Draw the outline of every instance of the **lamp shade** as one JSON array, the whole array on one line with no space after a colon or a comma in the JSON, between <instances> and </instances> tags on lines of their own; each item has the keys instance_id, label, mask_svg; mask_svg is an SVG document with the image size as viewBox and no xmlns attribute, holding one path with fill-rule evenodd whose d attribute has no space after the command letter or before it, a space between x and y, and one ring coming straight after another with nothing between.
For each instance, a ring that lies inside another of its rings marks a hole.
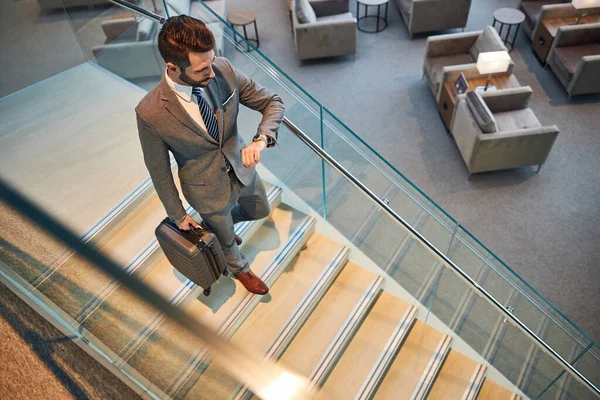
<instances>
[{"instance_id":1,"label":"lamp shade","mask_svg":"<svg viewBox=\"0 0 600 400\"><path fill-rule=\"evenodd\" d=\"M511 59L507 51L495 51L493 52L484 52L479 54L477 61L476 68L480 74L486 74L499 73L508 71L508 69Z\"/></svg>"},{"instance_id":2,"label":"lamp shade","mask_svg":"<svg viewBox=\"0 0 600 400\"><path fill-rule=\"evenodd\" d=\"M572 6L577 9L587 9L591 8L600 7L600 0L572 0Z\"/></svg>"}]
</instances>

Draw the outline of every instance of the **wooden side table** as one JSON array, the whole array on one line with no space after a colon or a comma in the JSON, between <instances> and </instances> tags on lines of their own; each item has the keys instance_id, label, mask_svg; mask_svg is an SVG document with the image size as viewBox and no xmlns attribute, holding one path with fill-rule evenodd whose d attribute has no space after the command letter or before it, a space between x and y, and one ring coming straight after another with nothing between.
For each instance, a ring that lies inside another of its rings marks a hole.
<instances>
[{"instance_id":1,"label":"wooden side table","mask_svg":"<svg viewBox=\"0 0 600 400\"><path fill-rule=\"evenodd\" d=\"M256 15L252 11L246 10L241 10L230 13L227 18L228 22L232 25L234 31L236 26L241 26L243 30L244 39L248 42L255 44L255 47L258 48L260 44L257 27L256 20ZM255 38L248 38L247 25L254 24ZM253 49L246 43L247 52L251 52ZM236 38L236 43L241 44L245 42Z\"/></svg>"},{"instance_id":2,"label":"wooden side table","mask_svg":"<svg viewBox=\"0 0 600 400\"><path fill-rule=\"evenodd\" d=\"M438 109L445 126L449 133L451 129L453 120L457 97L454 87L454 81L450 82L445 82L442 89L438 106ZM521 86L514 74L506 74L504 75L492 76L490 84L494 86L498 89L512 88ZM482 78L471 78L467 79L469 86L467 92L474 90L479 86L485 86L488 79L484 77Z\"/></svg>"},{"instance_id":3,"label":"wooden side table","mask_svg":"<svg viewBox=\"0 0 600 400\"><path fill-rule=\"evenodd\" d=\"M532 36L532 46L535 54L541 62L545 64L554 39L555 38L560 27L575 24L577 17L563 17L565 18L543 19ZM599 13L594 15L587 15L581 18L580 24L596 23L600 22L600 17Z\"/></svg>"}]
</instances>

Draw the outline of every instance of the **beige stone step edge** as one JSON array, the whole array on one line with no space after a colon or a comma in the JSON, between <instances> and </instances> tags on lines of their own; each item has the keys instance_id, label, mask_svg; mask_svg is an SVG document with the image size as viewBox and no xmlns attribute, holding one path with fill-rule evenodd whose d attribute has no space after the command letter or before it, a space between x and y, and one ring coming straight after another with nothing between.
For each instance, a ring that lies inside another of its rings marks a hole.
<instances>
[{"instance_id":1,"label":"beige stone step edge","mask_svg":"<svg viewBox=\"0 0 600 400\"><path fill-rule=\"evenodd\" d=\"M410 306L402 317L379 356L354 400L365 400L372 399L395 359L411 329L416 319L416 315L418 308L414 306Z\"/></svg>"},{"instance_id":2,"label":"beige stone step edge","mask_svg":"<svg viewBox=\"0 0 600 400\"><path fill-rule=\"evenodd\" d=\"M424 400L429 392L450 350L450 345L453 339L448 335L443 335L420 379L411 396L411 400Z\"/></svg>"},{"instance_id":3,"label":"beige stone step edge","mask_svg":"<svg viewBox=\"0 0 600 400\"><path fill-rule=\"evenodd\" d=\"M164 257L163 253L158 251L160 247L157 240L154 236L149 243L126 265L125 271L130 274L136 273L139 277L150 270L148 269L157 266L156 257ZM82 323L92 314L96 311L106 298L120 286L120 282L115 281L97 296L91 299L82 309L77 316L76 320ZM238 235L244 238L250 237L261 226L264 219L257 221L247 221L237 224L235 231ZM281 201L281 189L273 186L267 194L267 197L271 208L277 207ZM196 289L190 280L186 280L174 295L174 298L178 297L181 291L186 289ZM187 213L193 216L198 214L189 204L186 209ZM195 292L189 295L195 295Z\"/></svg>"},{"instance_id":4,"label":"beige stone step edge","mask_svg":"<svg viewBox=\"0 0 600 400\"><path fill-rule=\"evenodd\" d=\"M100 243L104 242L111 233L121 225L126 218L128 213L144 202L155 192L149 176L102 217L89 229L79 238L83 243L94 242L96 246ZM73 256L76 254L72 249L69 249L50 266L47 271L31 284L37 288ZM171 157L171 169L175 164L175 159ZM131 267L128 263L125 268Z\"/></svg>"},{"instance_id":5,"label":"beige stone step edge","mask_svg":"<svg viewBox=\"0 0 600 400\"><path fill-rule=\"evenodd\" d=\"M369 312L382 291L385 278L381 276L377 276L371 283L342 326L313 370L309 376L313 388L317 388L321 387L335 366Z\"/></svg>"},{"instance_id":6,"label":"beige stone step edge","mask_svg":"<svg viewBox=\"0 0 600 400\"><path fill-rule=\"evenodd\" d=\"M477 397L482 387L484 382L487 369L484 365L478 364L475 369L470 379L467 387L461 399L462 400L476 400Z\"/></svg>"},{"instance_id":7,"label":"beige stone step edge","mask_svg":"<svg viewBox=\"0 0 600 400\"><path fill-rule=\"evenodd\" d=\"M338 253L334 256L323 270L320 275L298 304L288 319L284 324L268 348L265 358L272 359L279 359L314 310L318 305L340 273L348 261L349 249L343 246ZM252 394L243 386L239 386L231 397L236 400L250 398Z\"/></svg>"},{"instance_id":8,"label":"beige stone step edge","mask_svg":"<svg viewBox=\"0 0 600 400\"><path fill-rule=\"evenodd\" d=\"M292 234L284 246L265 268L260 275L261 279L269 286L273 284L294 258L301 248L305 246L308 240L314 231L316 222L315 217L306 217L298 227ZM240 301L235 308L219 325L216 330L217 334L227 339L231 337L260 301L261 297L248 292ZM209 350L203 347L195 351L186 364L164 391L171 396L173 396L184 387L186 386L189 380L193 378L198 367L203 364L208 356Z\"/></svg>"}]
</instances>

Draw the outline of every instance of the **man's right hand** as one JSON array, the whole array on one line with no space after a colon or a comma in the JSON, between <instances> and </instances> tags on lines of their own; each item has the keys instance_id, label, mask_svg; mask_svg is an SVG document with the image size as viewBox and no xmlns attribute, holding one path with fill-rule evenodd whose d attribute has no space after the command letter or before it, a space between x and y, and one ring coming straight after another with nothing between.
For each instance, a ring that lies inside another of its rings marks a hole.
<instances>
[{"instance_id":1,"label":"man's right hand","mask_svg":"<svg viewBox=\"0 0 600 400\"><path fill-rule=\"evenodd\" d=\"M185 218L182 222L178 224L179 229L187 231L188 230L199 227L199 224L188 214L186 214Z\"/></svg>"}]
</instances>

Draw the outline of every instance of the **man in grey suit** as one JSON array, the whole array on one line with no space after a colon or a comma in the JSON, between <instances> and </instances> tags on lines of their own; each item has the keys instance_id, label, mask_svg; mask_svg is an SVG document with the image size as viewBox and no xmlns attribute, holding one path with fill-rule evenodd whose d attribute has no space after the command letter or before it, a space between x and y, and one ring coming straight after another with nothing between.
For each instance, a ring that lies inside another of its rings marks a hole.
<instances>
[{"instance_id":1,"label":"man in grey suit","mask_svg":"<svg viewBox=\"0 0 600 400\"><path fill-rule=\"evenodd\" d=\"M145 162L156 191L169 216L183 230L199 227L182 205L171 171L169 150L173 155L178 165L182 193L191 206L199 213L203 221L216 235L223 249L229 269L249 292L266 295L268 288L250 269L248 263L239 250L240 238L235 235L234 223L263 218L270 212L265 189L255 169L263 149L276 146L277 132L284 115L283 102L277 95L262 87L239 71L225 58L216 58L213 49L215 41L212 32L200 21L188 16L182 15L167 19L159 34L158 47L167 67L161 82L143 98L136 108L139 135ZM238 134L237 117L240 103L263 114L252 143L247 146Z\"/></svg>"}]
</instances>

